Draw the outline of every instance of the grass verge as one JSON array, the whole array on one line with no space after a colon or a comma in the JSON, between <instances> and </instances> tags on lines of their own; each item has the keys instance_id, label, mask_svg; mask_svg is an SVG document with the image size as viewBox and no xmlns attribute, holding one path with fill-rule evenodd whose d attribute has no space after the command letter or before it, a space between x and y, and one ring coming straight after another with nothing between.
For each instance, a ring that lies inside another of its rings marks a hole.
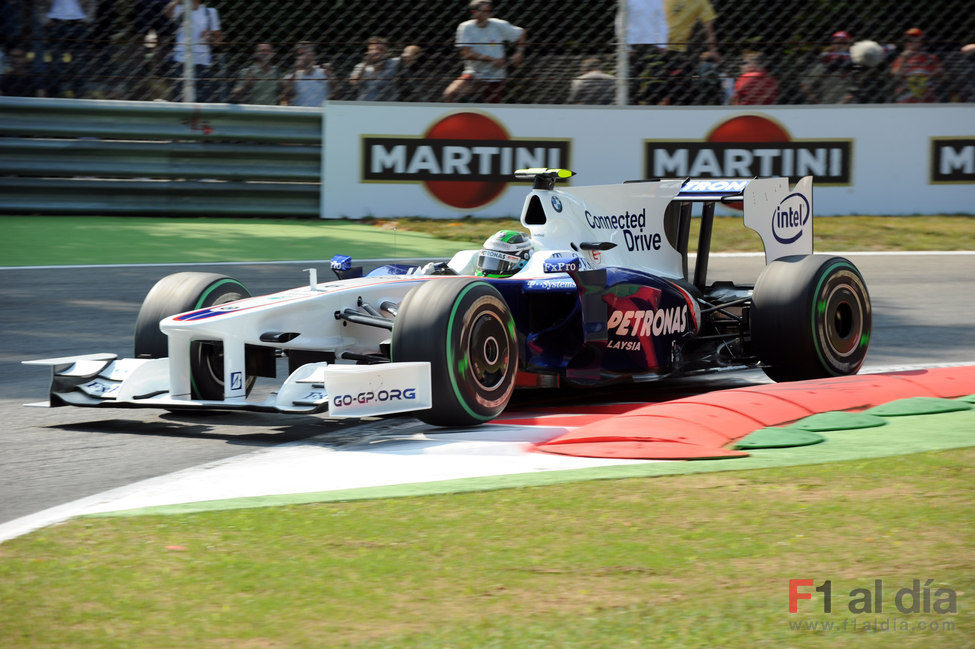
<instances>
[{"instance_id":1,"label":"grass verge","mask_svg":"<svg viewBox=\"0 0 975 649\"><path fill-rule=\"evenodd\" d=\"M0 636L4 647L543 647L837 647L967 647L975 630L975 545L970 526L975 514L975 448L821 465L654 478L600 481L475 493L203 513L178 517L81 519L0 544ZM957 614L899 614L893 596L915 578L957 591ZM886 617L908 623L951 623L953 630L834 631L792 630L789 622L867 622ZM788 579L832 580L833 612L824 615L818 593L794 615L788 614ZM847 608L853 588L873 588L875 578L884 580L884 614L852 615Z\"/></svg>"},{"instance_id":2,"label":"grass verge","mask_svg":"<svg viewBox=\"0 0 975 649\"><path fill-rule=\"evenodd\" d=\"M87 264L310 260L328 259L337 253L362 258L442 257L451 255L462 246L422 232L388 229L362 223L310 220L232 219L210 218L191 219L106 217L0 216L0 266Z\"/></svg>"},{"instance_id":3,"label":"grass verge","mask_svg":"<svg viewBox=\"0 0 975 649\"><path fill-rule=\"evenodd\" d=\"M826 251L881 250L975 250L975 216L933 216L911 217L871 216L846 216L842 217L820 217L814 223L814 249ZM481 242L499 229L524 229L516 219L467 219L448 221L408 218L376 222L381 226L426 233L450 240ZM716 217L712 239L714 251L736 252L762 251L761 241L756 232L744 227L740 217ZM696 245L699 218L692 223L692 250Z\"/></svg>"},{"instance_id":4,"label":"grass verge","mask_svg":"<svg viewBox=\"0 0 975 649\"><path fill-rule=\"evenodd\" d=\"M327 259L336 254L349 254L357 258L446 257L460 249L476 247L499 229L523 229L515 219L477 219L443 220L414 219L343 221L200 218L0 216L0 266L132 263L158 263ZM851 216L817 219L815 229L815 249L824 251L853 250L975 250L975 216L898 217ZM718 217L714 224L713 251L761 251L761 240L736 217ZM690 241L696 241L696 219Z\"/></svg>"}]
</instances>

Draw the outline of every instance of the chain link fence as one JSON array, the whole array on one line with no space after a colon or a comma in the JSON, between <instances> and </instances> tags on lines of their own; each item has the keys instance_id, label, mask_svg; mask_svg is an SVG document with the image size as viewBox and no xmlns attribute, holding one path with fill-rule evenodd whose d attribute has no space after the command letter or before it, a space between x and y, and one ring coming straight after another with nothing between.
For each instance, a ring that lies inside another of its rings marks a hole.
<instances>
[{"instance_id":1,"label":"chain link fence","mask_svg":"<svg viewBox=\"0 0 975 649\"><path fill-rule=\"evenodd\" d=\"M537 104L600 103L693 105L975 101L975 15L969 3L946 0L921 2L789 0L507 0L472 8L466 0L211 0L0 0L3 70L0 90L4 95L267 104L316 105L326 98L417 101L496 101ZM481 27L489 17L503 20L525 31ZM458 24L470 20L481 21L464 33L465 48L457 47Z\"/></svg>"}]
</instances>

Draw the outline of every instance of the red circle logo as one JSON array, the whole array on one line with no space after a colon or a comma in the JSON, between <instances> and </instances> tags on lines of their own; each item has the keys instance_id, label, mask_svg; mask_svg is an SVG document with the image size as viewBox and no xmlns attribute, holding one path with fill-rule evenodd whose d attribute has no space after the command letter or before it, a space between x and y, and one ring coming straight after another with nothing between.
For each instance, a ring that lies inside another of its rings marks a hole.
<instances>
[{"instance_id":1,"label":"red circle logo","mask_svg":"<svg viewBox=\"0 0 975 649\"><path fill-rule=\"evenodd\" d=\"M787 142L791 139L789 133L779 124L765 117L754 115L743 115L733 117L718 125L708 134L706 141L711 142L736 143L755 143L762 142L766 143ZM728 207L738 210L743 210L743 203L739 201L725 203Z\"/></svg>"},{"instance_id":2,"label":"red circle logo","mask_svg":"<svg viewBox=\"0 0 975 649\"><path fill-rule=\"evenodd\" d=\"M501 125L485 115L469 112L451 114L433 125L423 136L428 139L470 141L482 140L501 141L510 139L508 134ZM499 196L504 190L507 183L492 181L430 181L423 182L432 195L449 206L461 209L472 209L485 205Z\"/></svg>"},{"instance_id":3,"label":"red circle logo","mask_svg":"<svg viewBox=\"0 0 975 649\"><path fill-rule=\"evenodd\" d=\"M715 127L708 135L706 140L710 142L725 142L744 143L767 142L787 142L791 139L789 134L781 125L770 119L756 115L744 115L731 118Z\"/></svg>"}]
</instances>

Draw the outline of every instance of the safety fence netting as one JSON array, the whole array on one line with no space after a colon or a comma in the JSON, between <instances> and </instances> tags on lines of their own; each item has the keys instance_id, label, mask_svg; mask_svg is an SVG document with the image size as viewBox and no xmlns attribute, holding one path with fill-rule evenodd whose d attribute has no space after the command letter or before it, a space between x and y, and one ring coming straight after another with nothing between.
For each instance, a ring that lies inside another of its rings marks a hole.
<instances>
[{"instance_id":1,"label":"safety fence netting","mask_svg":"<svg viewBox=\"0 0 975 649\"><path fill-rule=\"evenodd\" d=\"M2 95L316 106L324 100L494 102L530 104L718 105L975 101L975 12L962 1L812 0L506 0L493 3L462 0L211 0L0 0Z\"/></svg>"}]
</instances>

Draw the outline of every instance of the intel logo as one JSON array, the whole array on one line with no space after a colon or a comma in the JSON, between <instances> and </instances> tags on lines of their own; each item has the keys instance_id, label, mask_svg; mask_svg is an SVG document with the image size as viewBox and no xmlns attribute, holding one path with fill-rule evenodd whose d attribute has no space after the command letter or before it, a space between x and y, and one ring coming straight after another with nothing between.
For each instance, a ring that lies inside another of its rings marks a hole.
<instances>
[{"instance_id":1,"label":"intel logo","mask_svg":"<svg viewBox=\"0 0 975 649\"><path fill-rule=\"evenodd\" d=\"M784 198L776 207L772 215L772 233L776 241L783 244L790 244L795 242L802 236L804 229L810 218L811 210L808 199L802 193L792 193Z\"/></svg>"}]
</instances>

